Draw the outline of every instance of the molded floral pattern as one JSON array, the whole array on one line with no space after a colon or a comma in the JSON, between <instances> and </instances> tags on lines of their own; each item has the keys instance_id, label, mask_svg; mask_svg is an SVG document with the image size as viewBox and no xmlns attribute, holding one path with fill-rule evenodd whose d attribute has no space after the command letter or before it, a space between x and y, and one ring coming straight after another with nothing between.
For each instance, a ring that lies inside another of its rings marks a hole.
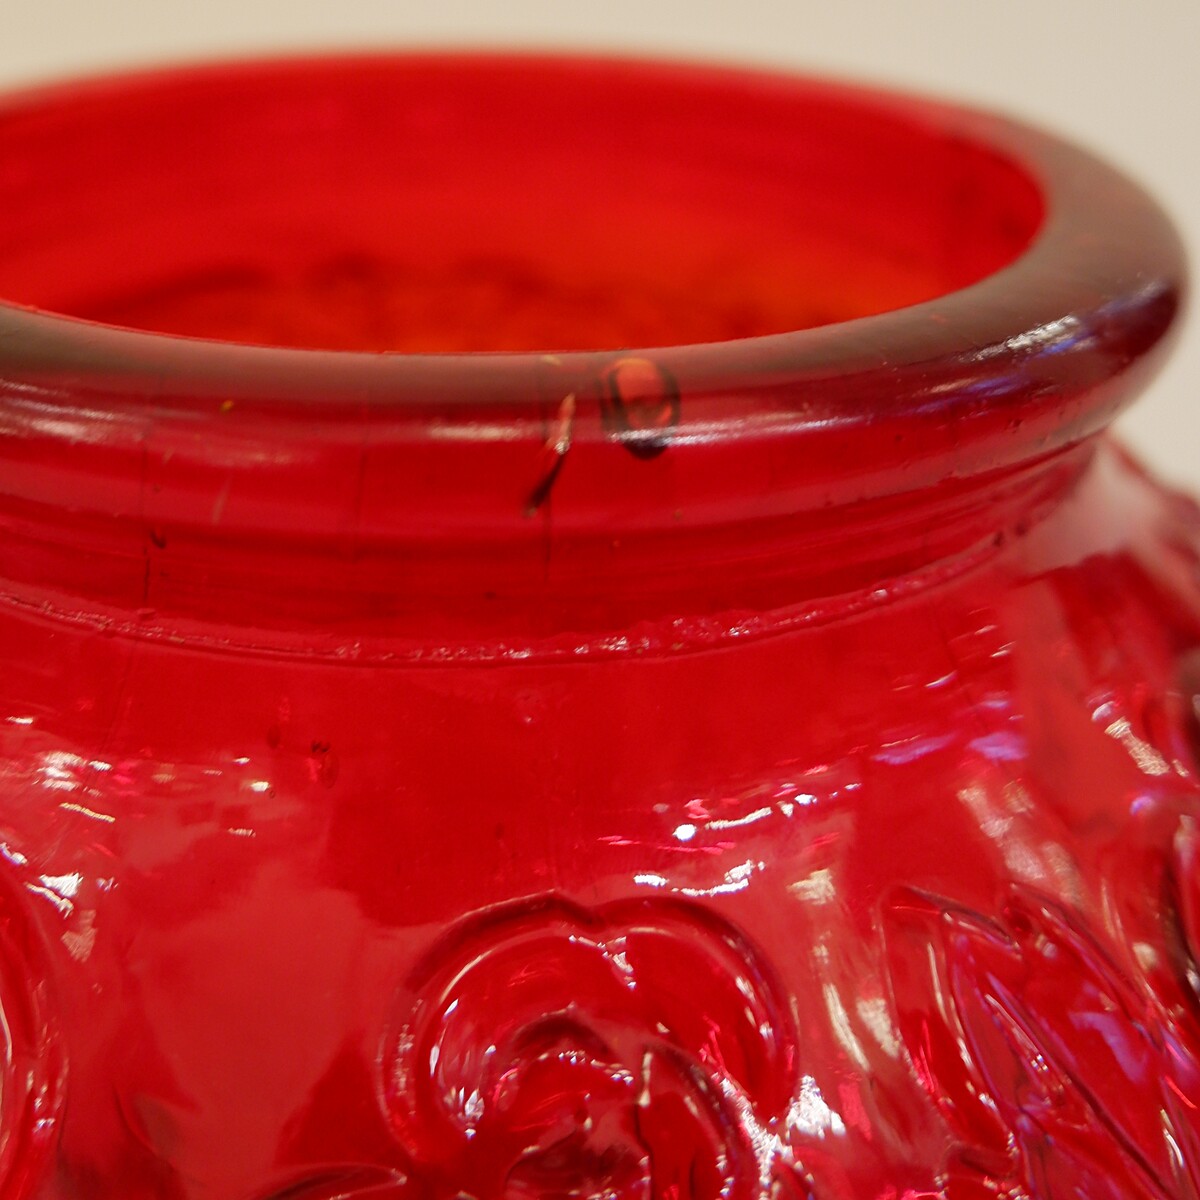
<instances>
[{"instance_id":1,"label":"molded floral pattern","mask_svg":"<svg viewBox=\"0 0 1200 1200\"><path fill-rule=\"evenodd\" d=\"M294 1200L391 1197L613 1200L739 1200L770 1195L784 1199L803 1194L781 1133L796 1069L794 1026L785 998L757 952L735 928L701 906L657 898L615 903L591 911L550 896L479 914L436 943L402 989L382 1049L384 1111L408 1167L403 1172L352 1166L311 1175L278 1195Z\"/></svg>"},{"instance_id":2,"label":"molded floral pattern","mask_svg":"<svg viewBox=\"0 0 1200 1200\"><path fill-rule=\"evenodd\" d=\"M906 890L889 906L885 918L894 997L902 1036L920 1081L949 1126L955 1142L944 1166L944 1193L949 1199L1087 1196L1088 1200L1169 1200L1200 1195L1200 1147L1187 1061L1154 1015L1152 999L1140 991L1066 909L1026 889L1015 888L995 922L941 898Z\"/></svg>"},{"instance_id":3,"label":"molded floral pattern","mask_svg":"<svg viewBox=\"0 0 1200 1200\"><path fill-rule=\"evenodd\" d=\"M795 1145L787 1122L803 1072L793 1014L772 971L744 934L705 907L656 897L585 909L553 897L477 914L435 944L401 990L382 1047L381 1102L404 1168L349 1167L315 1175L277 1196L289 1200L717 1200L796 1200L857 1194L838 1171L813 1183L821 1147ZM883 910L883 948L894 1018L908 1066L948 1133L944 1161L931 1165L930 1191L903 1193L955 1200L1200 1200L1200 1066L1143 972L1130 968L1080 913L1026 886L1013 886L994 920L945 897L906 888L893 893ZM1190 988L1197 979L1196 836L1186 821L1177 840L1173 870L1182 975Z\"/></svg>"},{"instance_id":4,"label":"molded floral pattern","mask_svg":"<svg viewBox=\"0 0 1200 1200\"><path fill-rule=\"evenodd\" d=\"M432 1194L522 1197L750 1197L768 1190L783 1148L772 1134L776 1118L787 1109L795 1068L795 1039L786 1002L758 954L734 928L701 907L658 900L617 903L592 911L551 898L485 915L458 930L435 948L402 997L384 1050L386 1108L396 1135Z\"/></svg>"},{"instance_id":5,"label":"molded floral pattern","mask_svg":"<svg viewBox=\"0 0 1200 1200\"><path fill-rule=\"evenodd\" d=\"M1182 942L1182 973L1189 991L1200 1003L1200 832L1194 819L1186 816L1179 824L1173 850L1173 882L1176 894L1177 932Z\"/></svg>"},{"instance_id":6,"label":"molded floral pattern","mask_svg":"<svg viewBox=\"0 0 1200 1200\"><path fill-rule=\"evenodd\" d=\"M0 1195L6 1200L22 1200L33 1193L57 1136L66 1066L44 971L44 954L35 924L29 918L21 891L6 878L0 882Z\"/></svg>"}]
</instances>

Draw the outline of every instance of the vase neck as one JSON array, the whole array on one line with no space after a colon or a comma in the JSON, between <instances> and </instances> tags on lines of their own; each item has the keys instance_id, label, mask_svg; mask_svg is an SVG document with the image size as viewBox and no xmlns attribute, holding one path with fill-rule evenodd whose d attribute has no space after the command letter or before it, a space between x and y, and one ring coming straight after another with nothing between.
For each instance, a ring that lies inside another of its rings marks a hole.
<instances>
[{"instance_id":1,"label":"vase neck","mask_svg":"<svg viewBox=\"0 0 1200 1200\"><path fill-rule=\"evenodd\" d=\"M565 659L697 649L844 617L930 587L977 567L1051 513L1089 466L1095 446L1087 440L1036 462L902 493L785 513L764 513L754 503L701 523L678 511L638 528L606 526L602 505L560 521L553 494L525 498L496 529L467 528L434 512L385 538L367 538L348 507L341 531L305 530L293 514L289 531L222 531L223 511L246 499L217 494L208 529L189 528L156 515L155 497L167 490L143 454L137 487L144 492L145 516L116 517L9 501L1 509L0 590L10 603L74 624L150 640L339 659L427 662ZM170 474L170 455L159 466Z\"/></svg>"}]
</instances>

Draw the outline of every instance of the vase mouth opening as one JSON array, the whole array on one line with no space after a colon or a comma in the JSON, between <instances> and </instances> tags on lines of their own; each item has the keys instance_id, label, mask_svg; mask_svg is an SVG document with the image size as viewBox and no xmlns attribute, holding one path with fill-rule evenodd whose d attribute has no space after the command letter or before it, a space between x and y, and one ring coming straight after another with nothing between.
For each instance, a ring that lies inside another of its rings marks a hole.
<instances>
[{"instance_id":1,"label":"vase mouth opening","mask_svg":"<svg viewBox=\"0 0 1200 1200\"><path fill-rule=\"evenodd\" d=\"M1008 265L1028 247L1043 220L1043 192L1032 172L995 145L937 125L916 109L810 83L579 60L418 58L164 73L8 106L0 129L5 230L0 243L0 299L60 316L152 333L279 348L380 353L581 352L728 342L837 324L926 302L962 289Z\"/></svg>"},{"instance_id":2,"label":"vase mouth opening","mask_svg":"<svg viewBox=\"0 0 1200 1200\"><path fill-rule=\"evenodd\" d=\"M708 390L744 391L767 375L809 390L810 379L985 357L999 374L1032 347L1058 354L1087 344L1096 316L1137 338L1181 292L1184 258L1172 227L1150 198L1112 168L1067 142L996 115L898 93L767 71L570 55L423 52L188 65L31 89L0 99L0 333L33 347L0 356L6 374L53 355L96 376L126 371L199 390L238 377L283 401L364 391L400 402L436 390L479 400L469 380L491 372L487 394L514 401L538 392L547 365L580 373L628 359L658 362L670 391L683 368ZM813 427L853 416L805 395Z\"/></svg>"},{"instance_id":3,"label":"vase mouth opening","mask_svg":"<svg viewBox=\"0 0 1200 1200\"><path fill-rule=\"evenodd\" d=\"M858 554L852 574L866 583L950 550L913 531L944 516L942 501L975 512L996 481L1071 453L1110 421L1160 363L1184 293L1183 251L1170 222L1141 188L1087 152L1023 124L939 102L759 71L564 56L407 54L218 64L24 91L0 103L0 522L0 578L84 582L79 542L112 559L106 594L121 606L205 605L223 557L231 597L256 571L306 587L320 561L334 609L352 592L376 614L411 594L582 597L603 586L676 597L695 590L702 570L731 604L757 579L786 594L800 571L829 582L828 560ZM879 557L880 531L904 525L910 553Z\"/></svg>"}]
</instances>

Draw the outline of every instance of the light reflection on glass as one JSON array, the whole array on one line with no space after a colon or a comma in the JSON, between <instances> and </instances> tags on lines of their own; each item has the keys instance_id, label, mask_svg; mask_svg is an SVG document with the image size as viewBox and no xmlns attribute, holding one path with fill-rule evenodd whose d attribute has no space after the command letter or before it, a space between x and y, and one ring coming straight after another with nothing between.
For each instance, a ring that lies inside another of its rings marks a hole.
<instances>
[{"instance_id":1,"label":"light reflection on glass","mask_svg":"<svg viewBox=\"0 0 1200 1200\"><path fill-rule=\"evenodd\" d=\"M112 824L116 819L114 815L90 808L80 803L63 801L59 806L60 810L71 812L84 816L90 819Z\"/></svg>"},{"instance_id":2,"label":"light reflection on glass","mask_svg":"<svg viewBox=\"0 0 1200 1200\"><path fill-rule=\"evenodd\" d=\"M801 1080L800 1092L789 1108L787 1123L789 1133L797 1132L803 1135L823 1138L828 1134L843 1136L846 1131L842 1118L825 1100L814 1078L810 1075L804 1075Z\"/></svg>"},{"instance_id":3,"label":"light reflection on glass","mask_svg":"<svg viewBox=\"0 0 1200 1200\"><path fill-rule=\"evenodd\" d=\"M1107 719L1115 710L1115 706L1111 701L1098 706L1093 715L1096 721L1108 721L1104 728L1104 733L1122 745L1127 751L1141 772L1153 776L1161 776L1172 773L1172 767L1158 750L1136 735L1128 718L1124 716L1117 716L1110 720Z\"/></svg>"}]
</instances>

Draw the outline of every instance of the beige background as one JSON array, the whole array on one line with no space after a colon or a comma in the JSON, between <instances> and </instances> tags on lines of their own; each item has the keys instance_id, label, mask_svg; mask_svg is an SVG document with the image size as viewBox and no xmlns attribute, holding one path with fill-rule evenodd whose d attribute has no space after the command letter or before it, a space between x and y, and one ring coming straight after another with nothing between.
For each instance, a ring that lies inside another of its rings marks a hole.
<instances>
[{"instance_id":1,"label":"beige background","mask_svg":"<svg viewBox=\"0 0 1200 1200\"><path fill-rule=\"evenodd\" d=\"M1123 165L1157 194L1177 220L1193 250L1200 240L1200 0L913 0L603 0L344 0L202 0L0 0L0 83L8 84L127 64L293 48L468 44L608 49L760 62L897 83L1006 109L1083 140ZM1187 319L1175 357L1148 394L1120 424L1125 436L1160 471L1200 492L1200 310Z\"/></svg>"}]
</instances>

